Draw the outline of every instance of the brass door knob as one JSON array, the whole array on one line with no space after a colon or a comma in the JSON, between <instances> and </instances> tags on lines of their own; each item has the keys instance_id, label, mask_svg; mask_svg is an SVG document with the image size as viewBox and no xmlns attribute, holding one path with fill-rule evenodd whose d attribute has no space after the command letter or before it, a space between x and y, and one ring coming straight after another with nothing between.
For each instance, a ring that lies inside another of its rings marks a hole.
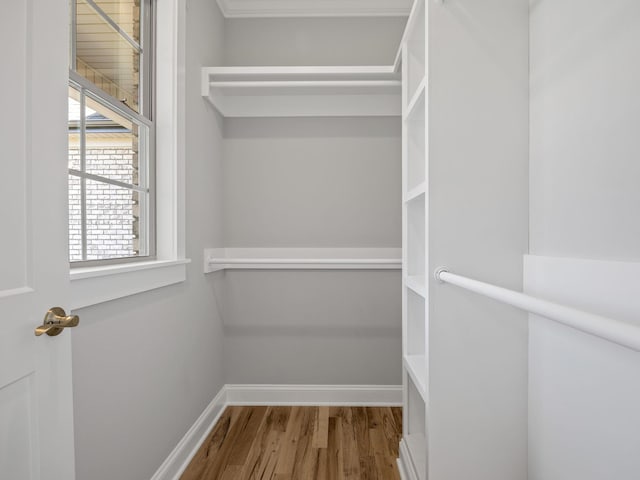
<instances>
[{"instance_id":1,"label":"brass door knob","mask_svg":"<svg viewBox=\"0 0 640 480\"><path fill-rule=\"evenodd\" d=\"M43 324L35 329L35 335L39 336L45 333L50 336L56 336L62 332L64 328L77 326L79 323L79 318L77 315L67 316L65 310L59 307L52 307L46 314L43 321Z\"/></svg>"}]
</instances>

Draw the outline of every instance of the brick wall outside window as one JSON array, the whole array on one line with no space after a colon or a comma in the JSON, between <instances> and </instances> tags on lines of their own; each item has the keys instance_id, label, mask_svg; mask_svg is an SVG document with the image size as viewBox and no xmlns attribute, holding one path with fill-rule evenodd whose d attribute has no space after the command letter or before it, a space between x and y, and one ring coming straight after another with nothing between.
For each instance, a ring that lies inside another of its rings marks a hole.
<instances>
[{"instance_id":1,"label":"brick wall outside window","mask_svg":"<svg viewBox=\"0 0 640 480\"><path fill-rule=\"evenodd\" d=\"M87 228L87 260L133 256L137 254L137 220L134 216L137 212L137 194L130 190L104 183L86 179ZM131 184L137 176L133 164L137 163L136 152L126 142L118 144L111 139L106 139L102 145L93 140L86 150L86 172ZM70 176L69 181L69 252L71 261L82 260L81 211L81 191L79 178ZM69 145L69 168L80 169L80 152L77 146Z\"/></svg>"}]
</instances>

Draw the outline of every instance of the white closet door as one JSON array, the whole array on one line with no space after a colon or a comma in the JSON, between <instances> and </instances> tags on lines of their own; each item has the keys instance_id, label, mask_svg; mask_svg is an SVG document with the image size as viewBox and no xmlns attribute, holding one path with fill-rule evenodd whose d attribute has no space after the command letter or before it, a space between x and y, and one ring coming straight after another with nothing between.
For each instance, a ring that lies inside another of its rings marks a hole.
<instances>
[{"instance_id":1,"label":"white closet door","mask_svg":"<svg viewBox=\"0 0 640 480\"><path fill-rule=\"evenodd\" d=\"M34 329L41 324L48 309L54 306L65 307L68 300L69 282L66 240L67 232L66 199L67 195L66 162L67 83L68 71L67 46L68 4L66 0L3 1L0 10L0 43L3 49L3 70L0 79L0 104L3 108L0 120L0 177L3 181L0 196L2 233L0 245L0 478L15 480L74 480L74 456L70 332L64 331L56 336L34 336Z\"/></svg>"}]
</instances>

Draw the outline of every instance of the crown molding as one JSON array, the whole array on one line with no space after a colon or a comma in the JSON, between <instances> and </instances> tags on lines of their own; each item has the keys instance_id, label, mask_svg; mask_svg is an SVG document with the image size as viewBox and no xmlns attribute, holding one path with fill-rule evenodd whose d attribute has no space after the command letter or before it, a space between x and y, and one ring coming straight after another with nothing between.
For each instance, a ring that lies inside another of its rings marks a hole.
<instances>
[{"instance_id":1,"label":"crown molding","mask_svg":"<svg viewBox=\"0 0 640 480\"><path fill-rule=\"evenodd\" d=\"M412 0L217 0L223 15L227 18L260 18L305 17L364 17L387 16L408 16L412 5Z\"/></svg>"}]
</instances>

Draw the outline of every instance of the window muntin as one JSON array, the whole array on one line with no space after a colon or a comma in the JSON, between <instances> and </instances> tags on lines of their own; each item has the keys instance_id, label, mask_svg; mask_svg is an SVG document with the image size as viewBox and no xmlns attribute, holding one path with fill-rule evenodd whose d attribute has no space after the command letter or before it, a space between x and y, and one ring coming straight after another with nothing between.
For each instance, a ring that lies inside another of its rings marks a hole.
<instances>
[{"instance_id":1,"label":"window muntin","mask_svg":"<svg viewBox=\"0 0 640 480\"><path fill-rule=\"evenodd\" d=\"M151 116L152 75L150 66L151 22L150 0L71 0L71 45L72 61L69 94L69 258L74 266L84 266L153 257L155 253L154 156L154 126Z\"/></svg>"}]
</instances>

